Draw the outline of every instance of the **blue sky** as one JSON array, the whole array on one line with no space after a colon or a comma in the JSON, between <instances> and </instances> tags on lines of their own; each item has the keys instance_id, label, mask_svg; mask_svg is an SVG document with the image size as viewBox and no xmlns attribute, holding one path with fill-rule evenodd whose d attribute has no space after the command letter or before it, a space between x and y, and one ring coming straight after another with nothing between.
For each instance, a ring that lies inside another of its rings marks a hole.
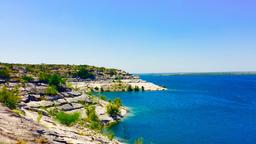
<instances>
[{"instance_id":1,"label":"blue sky","mask_svg":"<svg viewBox=\"0 0 256 144\"><path fill-rule=\"evenodd\" d=\"M252 0L154 0L123 0L22 0L0 0L0 62L29 63L47 63L70 64L85 64L118 68L131 72L193 72L226 71L256 71L256 2Z\"/></svg>"}]
</instances>

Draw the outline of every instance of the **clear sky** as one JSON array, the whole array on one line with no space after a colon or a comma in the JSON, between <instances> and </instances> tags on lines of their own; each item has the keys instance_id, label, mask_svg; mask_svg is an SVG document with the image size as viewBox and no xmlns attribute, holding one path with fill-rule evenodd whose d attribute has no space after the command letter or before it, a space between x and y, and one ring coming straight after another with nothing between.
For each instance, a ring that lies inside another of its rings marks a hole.
<instances>
[{"instance_id":1,"label":"clear sky","mask_svg":"<svg viewBox=\"0 0 256 144\"><path fill-rule=\"evenodd\" d=\"M0 62L29 63L47 63L70 64L85 64L118 68L131 72L193 72L226 71L256 71L256 0L250 0L151 0L49 0L0 0Z\"/></svg>"}]
</instances>

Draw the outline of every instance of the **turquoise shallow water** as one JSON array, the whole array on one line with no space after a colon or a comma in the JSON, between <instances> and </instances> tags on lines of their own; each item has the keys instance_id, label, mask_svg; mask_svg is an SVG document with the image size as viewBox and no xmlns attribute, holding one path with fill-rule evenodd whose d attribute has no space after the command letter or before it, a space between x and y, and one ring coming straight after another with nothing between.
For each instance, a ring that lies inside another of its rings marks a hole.
<instances>
[{"instance_id":1,"label":"turquoise shallow water","mask_svg":"<svg viewBox=\"0 0 256 144\"><path fill-rule=\"evenodd\" d=\"M256 76L242 75L191 75L169 76L147 75L142 75L141 78L148 81L153 82L160 85L164 85L168 87L168 91L142 92L129 92L103 93L110 99L117 97L121 98L125 106L130 107L132 111L131 115L120 123L110 129L115 133L117 137L124 139L129 143L133 143L134 139L140 137L144 138L145 143L166 144L254 144L256 141Z\"/></svg>"}]
</instances>

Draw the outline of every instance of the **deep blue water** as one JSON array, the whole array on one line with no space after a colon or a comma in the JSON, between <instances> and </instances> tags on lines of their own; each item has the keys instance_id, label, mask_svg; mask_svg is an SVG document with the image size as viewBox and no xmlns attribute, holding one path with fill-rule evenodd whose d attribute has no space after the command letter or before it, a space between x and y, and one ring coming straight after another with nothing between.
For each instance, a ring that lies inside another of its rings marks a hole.
<instances>
[{"instance_id":1,"label":"deep blue water","mask_svg":"<svg viewBox=\"0 0 256 144\"><path fill-rule=\"evenodd\" d=\"M145 143L166 144L252 144L256 143L256 76L244 75L193 75L168 76L146 75L142 75L141 78L154 83L168 87L168 91L142 92L129 92L103 93L110 99L117 97L121 98L124 105L130 107L132 111L132 115L117 125L110 129L115 132L116 136L127 140L128 143L133 143L134 139L139 137L143 137Z\"/></svg>"}]
</instances>

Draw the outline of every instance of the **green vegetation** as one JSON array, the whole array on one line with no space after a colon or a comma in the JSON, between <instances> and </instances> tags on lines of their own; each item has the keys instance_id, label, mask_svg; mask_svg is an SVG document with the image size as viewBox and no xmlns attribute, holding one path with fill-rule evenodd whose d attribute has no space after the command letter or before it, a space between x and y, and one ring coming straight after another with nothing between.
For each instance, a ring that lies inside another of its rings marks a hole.
<instances>
[{"instance_id":1,"label":"green vegetation","mask_svg":"<svg viewBox=\"0 0 256 144\"><path fill-rule=\"evenodd\" d=\"M137 86L135 86L134 91L140 91L140 88Z\"/></svg>"},{"instance_id":2,"label":"green vegetation","mask_svg":"<svg viewBox=\"0 0 256 144\"><path fill-rule=\"evenodd\" d=\"M62 84L63 86L66 82L65 79L58 74L53 74L41 73L39 77L39 80L44 83L48 83L49 85L49 86L46 91L46 94L51 95L55 95L60 91L62 91Z\"/></svg>"},{"instance_id":3,"label":"green vegetation","mask_svg":"<svg viewBox=\"0 0 256 144\"><path fill-rule=\"evenodd\" d=\"M103 135L107 136L110 140L113 140L115 137L115 133L112 131L108 130L107 132L103 132Z\"/></svg>"},{"instance_id":4,"label":"green vegetation","mask_svg":"<svg viewBox=\"0 0 256 144\"><path fill-rule=\"evenodd\" d=\"M139 86L135 86L134 89L130 84L127 89L127 91L131 91L129 92L133 91L137 91L135 92L139 91L140 91L140 90ZM142 86L141 90L144 91L145 90L143 86Z\"/></svg>"},{"instance_id":5,"label":"green vegetation","mask_svg":"<svg viewBox=\"0 0 256 144\"><path fill-rule=\"evenodd\" d=\"M44 73L40 73L39 78L40 81L44 83L47 83L48 81L49 74L48 76L48 74L43 72Z\"/></svg>"},{"instance_id":6,"label":"green vegetation","mask_svg":"<svg viewBox=\"0 0 256 144\"><path fill-rule=\"evenodd\" d=\"M56 107L55 108L48 110L47 109L48 114L52 116L56 116L56 115L59 111Z\"/></svg>"},{"instance_id":7,"label":"green vegetation","mask_svg":"<svg viewBox=\"0 0 256 144\"><path fill-rule=\"evenodd\" d=\"M87 117L86 121L89 122L89 128L96 130L102 130L103 126L101 122L96 114L95 110L95 106L88 106L86 109L87 113Z\"/></svg>"},{"instance_id":8,"label":"green vegetation","mask_svg":"<svg viewBox=\"0 0 256 144\"><path fill-rule=\"evenodd\" d=\"M115 98L114 100L114 104L120 107L121 105L122 107L122 102L120 98Z\"/></svg>"},{"instance_id":9,"label":"green vegetation","mask_svg":"<svg viewBox=\"0 0 256 144\"><path fill-rule=\"evenodd\" d=\"M127 89L127 91L133 91L133 89L131 85L129 85Z\"/></svg>"},{"instance_id":10,"label":"green vegetation","mask_svg":"<svg viewBox=\"0 0 256 144\"><path fill-rule=\"evenodd\" d=\"M45 73L41 73L39 77L39 80L42 82L47 83L52 86L56 86L57 88L61 87L62 84L65 84L65 79L63 78L58 74L51 74L53 75Z\"/></svg>"},{"instance_id":11,"label":"green vegetation","mask_svg":"<svg viewBox=\"0 0 256 144\"><path fill-rule=\"evenodd\" d=\"M100 99L105 100L107 100L107 97L103 95L102 96L101 94Z\"/></svg>"},{"instance_id":12,"label":"green vegetation","mask_svg":"<svg viewBox=\"0 0 256 144\"><path fill-rule=\"evenodd\" d=\"M57 95L58 91L56 87L57 86L52 85L54 86L48 86L46 90L46 95Z\"/></svg>"},{"instance_id":13,"label":"green vegetation","mask_svg":"<svg viewBox=\"0 0 256 144\"><path fill-rule=\"evenodd\" d=\"M117 73L115 69L107 69L106 73L110 74L112 76L116 74Z\"/></svg>"},{"instance_id":14,"label":"green vegetation","mask_svg":"<svg viewBox=\"0 0 256 144\"><path fill-rule=\"evenodd\" d=\"M73 83L67 82L66 83L66 87L70 89L74 89L73 85L71 84Z\"/></svg>"},{"instance_id":15,"label":"green vegetation","mask_svg":"<svg viewBox=\"0 0 256 144\"><path fill-rule=\"evenodd\" d=\"M134 143L135 144L144 144L144 140L141 136L141 138L137 138Z\"/></svg>"},{"instance_id":16,"label":"green vegetation","mask_svg":"<svg viewBox=\"0 0 256 144\"><path fill-rule=\"evenodd\" d=\"M25 116L25 112L23 110L17 109L13 109L12 111L17 114L21 116Z\"/></svg>"},{"instance_id":17,"label":"green vegetation","mask_svg":"<svg viewBox=\"0 0 256 144\"><path fill-rule=\"evenodd\" d=\"M31 82L35 79L32 77L28 76L24 76L22 77L23 81L27 83L27 82Z\"/></svg>"},{"instance_id":18,"label":"green vegetation","mask_svg":"<svg viewBox=\"0 0 256 144\"><path fill-rule=\"evenodd\" d=\"M61 111L57 113L55 117L56 117L56 118L60 123L65 125L70 126L76 123L80 118L80 113L76 112L77 113L66 113L62 111Z\"/></svg>"},{"instance_id":19,"label":"green vegetation","mask_svg":"<svg viewBox=\"0 0 256 144\"><path fill-rule=\"evenodd\" d=\"M97 87L95 87L94 90L99 91L99 88Z\"/></svg>"},{"instance_id":20,"label":"green vegetation","mask_svg":"<svg viewBox=\"0 0 256 144\"><path fill-rule=\"evenodd\" d=\"M95 75L93 73L89 72L89 70L84 67L82 67L78 70L79 71L75 73L74 76L81 77L79 78L86 79L95 79Z\"/></svg>"},{"instance_id":21,"label":"green vegetation","mask_svg":"<svg viewBox=\"0 0 256 144\"><path fill-rule=\"evenodd\" d=\"M9 79L16 81L23 82L31 81L31 79L26 77L23 79L24 76L29 76L33 78L38 79L43 83L51 83L50 77L55 74L56 75L67 78L73 78L90 79L92 80L98 78L109 79L114 78L119 81L125 77L130 76L130 74L120 71L116 69L111 69L107 68L90 66L86 65L69 65L47 64L16 64L0 63L0 79L10 80ZM58 84L59 83L54 83L54 85ZM15 74L19 73L19 75Z\"/></svg>"},{"instance_id":22,"label":"green vegetation","mask_svg":"<svg viewBox=\"0 0 256 144\"><path fill-rule=\"evenodd\" d=\"M60 84L65 84L65 81L60 75L56 74L52 74L54 75L49 75L48 82L49 85L53 85L54 86L59 87L62 85Z\"/></svg>"},{"instance_id":23,"label":"green vegetation","mask_svg":"<svg viewBox=\"0 0 256 144\"><path fill-rule=\"evenodd\" d=\"M120 114L120 107L122 104L122 103L120 98L115 98L113 102L111 100L110 102L107 106L107 113L111 116L113 117L119 114Z\"/></svg>"},{"instance_id":24,"label":"green vegetation","mask_svg":"<svg viewBox=\"0 0 256 144\"><path fill-rule=\"evenodd\" d=\"M10 77L9 71L5 68L4 69L0 69L0 78L3 79L9 79Z\"/></svg>"},{"instance_id":25,"label":"green vegetation","mask_svg":"<svg viewBox=\"0 0 256 144\"><path fill-rule=\"evenodd\" d=\"M17 88L12 90L8 90L6 86L4 86L0 91L0 102L4 103L3 104L11 109L15 109L18 105L18 104L20 101L20 97L18 95L18 90Z\"/></svg>"},{"instance_id":26,"label":"green vegetation","mask_svg":"<svg viewBox=\"0 0 256 144\"><path fill-rule=\"evenodd\" d=\"M37 122L40 123L41 120L43 116L42 112L38 112Z\"/></svg>"}]
</instances>

